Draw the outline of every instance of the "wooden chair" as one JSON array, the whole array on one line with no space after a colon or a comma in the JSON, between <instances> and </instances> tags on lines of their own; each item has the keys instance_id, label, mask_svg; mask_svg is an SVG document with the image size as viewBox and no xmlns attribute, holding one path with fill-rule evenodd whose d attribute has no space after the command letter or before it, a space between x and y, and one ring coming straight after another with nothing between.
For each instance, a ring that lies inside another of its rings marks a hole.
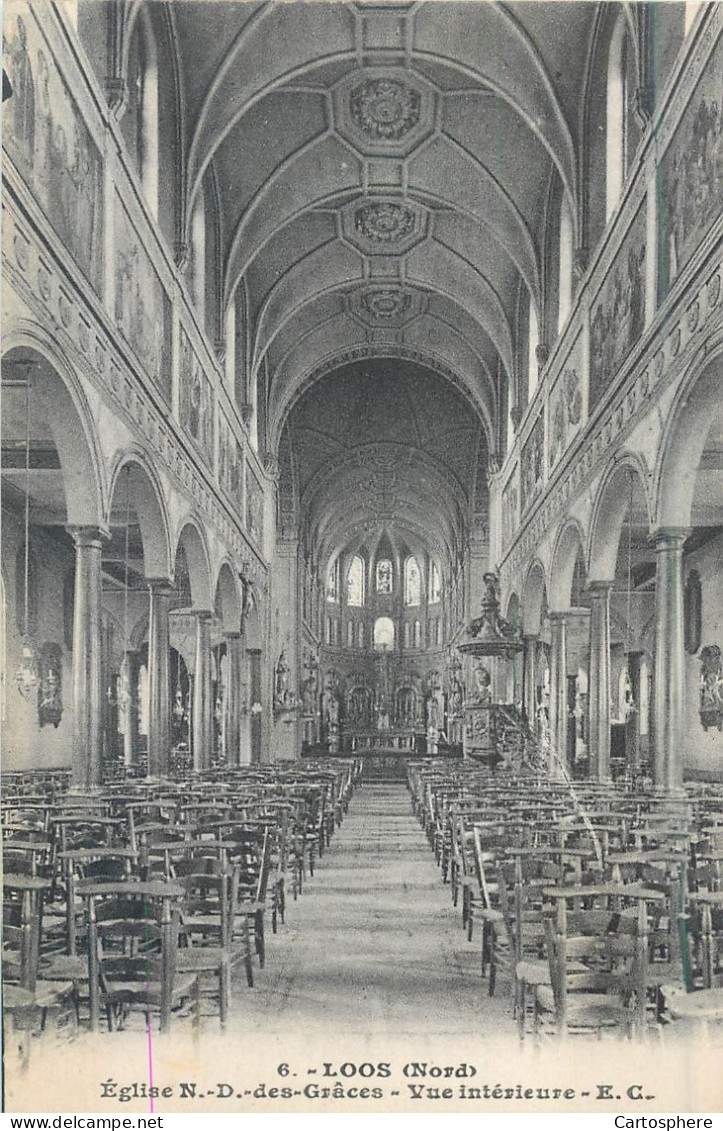
<instances>
[{"instance_id":1,"label":"wooden chair","mask_svg":"<svg viewBox=\"0 0 723 1131\"><path fill-rule=\"evenodd\" d=\"M190 869L185 876L185 898L180 930L180 945L175 959L178 973L212 977L218 984L219 1013L221 1025L226 1024L230 1004L232 977L237 968L244 965L248 985L253 986L253 970L249 926L245 917L237 924L238 892L240 869L238 865L229 866L226 859L211 862L217 865L213 870L194 871ZM192 867L198 867L198 861L194 861Z\"/></svg>"},{"instance_id":2,"label":"wooden chair","mask_svg":"<svg viewBox=\"0 0 723 1131\"><path fill-rule=\"evenodd\" d=\"M54 1028L67 1030L73 1038L77 1031L77 1002L73 982L51 982L39 977L39 958L44 896L50 889L50 881L39 877L5 873L3 880L3 923L2 944L4 1029L7 1049L17 1046L23 1064L27 1064L30 1053L30 1040L33 1033Z\"/></svg>"},{"instance_id":3,"label":"wooden chair","mask_svg":"<svg viewBox=\"0 0 723 1131\"><path fill-rule=\"evenodd\" d=\"M556 912L547 923L550 985L537 985L535 1006L537 1021L546 1013L554 1018L554 1029L558 1037L584 1033L600 1036L604 1031L612 1031L619 1036L640 1036L645 1033L646 1019L647 919L644 901L640 901L634 914L598 909L575 911L568 910L565 899L559 899Z\"/></svg>"},{"instance_id":4,"label":"wooden chair","mask_svg":"<svg viewBox=\"0 0 723 1131\"><path fill-rule=\"evenodd\" d=\"M182 886L155 882L87 884L82 885L82 893L88 902L89 941L88 950L91 1031L99 1029L101 1008L105 1011L109 1029L122 1028L130 1012L141 1011L150 1027L152 1015L159 1015L161 1033L169 1030L173 1015L191 1015L195 1027L200 1021L200 1004L198 980L196 976L179 972L176 965L180 924L180 904L183 894Z\"/></svg>"}]
</instances>

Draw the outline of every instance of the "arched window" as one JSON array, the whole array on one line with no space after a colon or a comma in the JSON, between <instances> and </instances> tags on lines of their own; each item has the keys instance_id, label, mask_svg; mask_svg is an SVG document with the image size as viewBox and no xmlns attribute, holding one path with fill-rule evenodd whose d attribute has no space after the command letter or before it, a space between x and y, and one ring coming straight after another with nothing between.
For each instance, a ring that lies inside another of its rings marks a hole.
<instances>
[{"instance_id":1,"label":"arched window","mask_svg":"<svg viewBox=\"0 0 723 1131\"><path fill-rule=\"evenodd\" d=\"M374 628L374 648L377 650L385 650L394 648L395 636L394 622L388 617L380 617L375 621Z\"/></svg>"},{"instance_id":2,"label":"arched window","mask_svg":"<svg viewBox=\"0 0 723 1131\"><path fill-rule=\"evenodd\" d=\"M133 131L129 140L146 199L153 216L157 218L159 178L158 145L159 125L159 90L157 53L149 14L145 7L140 7L129 46L127 83L128 89L127 129Z\"/></svg>"},{"instance_id":3,"label":"arched window","mask_svg":"<svg viewBox=\"0 0 723 1131\"><path fill-rule=\"evenodd\" d=\"M421 648L421 624L419 620L415 620L413 628L413 647L417 649Z\"/></svg>"},{"instance_id":4,"label":"arched window","mask_svg":"<svg viewBox=\"0 0 723 1131\"><path fill-rule=\"evenodd\" d=\"M347 589L347 602L349 606L358 607L362 607L365 601L364 582L365 569L363 560L359 556L355 556L352 561L348 572Z\"/></svg>"},{"instance_id":5,"label":"arched window","mask_svg":"<svg viewBox=\"0 0 723 1131\"><path fill-rule=\"evenodd\" d=\"M376 571L376 589L378 594L392 594L393 576L392 562L387 559L382 559L377 562Z\"/></svg>"},{"instance_id":6,"label":"arched window","mask_svg":"<svg viewBox=\"0 0 723 1131\"><path fill-rule=\"evenodd\" d=\"M441 599L441 583L439 571L435 563L431 561L430 565L429 590L429 603L434 604L439 603Z\"/></svg>"},{"instance_id":7,"label":"arched window","mask_svg":"<svg viewBox=\"0 0 723 1131\"><path fill-rule=\"evenodd\" d=\"M351 619L347 623L347 647L352 648L354 647L355 638L354 629L354 623Z\"/></svg>"},{"instance_id":8,"label":"arched window","mask_svg":"<svg viewBox=\"0 0 723 1131\"><path fill-rule=\"evenodd\" d=\"M421 600L421 577L416 557L412 556L406 559L404 570L404 600L405 606L410 607L419 605Z\"/></svg>"},{"instance_id":9,"label":"arched window","mask_svg":"<svg viewBox=\"0 0 723 1131\"><path fill-rule=\"evenodd\" d=\"M331 618L327 616L326 619L326 641L327 645L333 645L332 630L332 622Z\"/></svg>"},{"instance_id":10,"label":"arched window","mask_svg":"<svg viewBox=\"0 0 723 1131\"><path fill-rule=\"evenodd\" d=\"M611 39L608 59L606 105L606 221L610 218L620 198L627 170L627 146L626 127L628 92L627 87L627 34L625 16L622 12L618 17Z\"/></svg>"},{"instance_id":11,"label":"arched window","mask_svg":"<svg viewBox=\"0 0 723 1131\"><path fill-rule=\"evenodd\" d=\"M572 303L573 273L573 222L571 209L567 196L563 193L560 212L558 260L559 265L558 284L558 334L562 329L569 315Z\"/></svg>"},{"instance_id":12,"label":"arched window","mask_svg":"<svg viewBox=\"0 0 723 1131\"><path fill-rule=\"evenodd\" d=\"M442 645L442 622L440 618L436 618L436 646L439 647Z\"/></svg>"},{"instance_id":13,"label":"arched window","mask_svg":"<svg viewBox=\"0 0 723 1131\"><path fill-rule=\"evenodd\" d=\"M412 645L411 642L412 638L411 629L411 623L405 620L403 627L403 639L405 651L406 650L410 649Z\"/></svg>"},{"instance_id":14,"label":"arched window","mask_svg":"<svg viewBox=\"0 0 723 1131\"><path fill-rule=\"evenodd\" d=\"M340 563L338 558L329 569L327 580L327 600L333 602L339 602L339 597Z\"/></svg>"},{"instance_id":15,"label":"arched window","mask_svg":"<svg viewBox=\"0 0 723 1131\"><path fill-rule=\"evenodd\" d=\"M363 649L365 645L365 633L364 622L359 622L358 627L358 648Z\"/></svg>"},{"instance_id":16,"label":"arched window","mask_svg":"<svg viewBox=\"0 0 723 1131\"><path fill-rule=\"evenodd\" d=\"M537 351L539 344L539 327L537 315L531 295L528 294L528 400L531 400L539 381L539 367L537 357Z\"/></svg>"}]
</instances>

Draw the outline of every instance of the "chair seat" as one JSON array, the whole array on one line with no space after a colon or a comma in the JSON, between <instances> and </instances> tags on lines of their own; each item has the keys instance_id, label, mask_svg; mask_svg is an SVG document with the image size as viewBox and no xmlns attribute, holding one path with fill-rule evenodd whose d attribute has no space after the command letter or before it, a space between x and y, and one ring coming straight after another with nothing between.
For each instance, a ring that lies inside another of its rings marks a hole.
<instances>
[{"instance_id":1,"label":"chair seat","mask_svg":"<svg viewBox=\"0 0 723 1131\"><path fill-rule=\"evenodd\" d=\"M38 980L34 993L19 986L3 984L3 1007L11 1012L33 1009L44 1009L51 1008L56 1005L65 997L73 991L73 982L46 982Z\"/></svg>"},{"instance_id":2,"label":"chair seat","mask_svg":"<svg viewBox=\"0 0 723 1131\"><path fill-rule=\"evenodd\" d=\"M667 1008L672 1018L702 1021L723 1021L723 988L717 988L695 991L688 993L676 987L663 987Z\"/></svg>"},{"instance_id":3,"label":"chair seat","mask_svg":"<svg viewBox=\"0 0 723 1131\"><path fill-rule=\"evenodd\" d=\"M523 981L528 985L550 985L551 980L550 977L549 965L544 963L534 963L523 961L517 963L516 970L516 976L518 980Z\"/></svg>"},{"instance_id":4,"label":"chair seat","mask_svg":"<svg viewBox=\"0 0 723 1131\"><path fill-rule=\"evenodd\" d=\"M83 956L55 955L41 960L40 972L44 980L55 982L68 980L79 981L88 979L88 960Z\"/></svg>"},{"instance_id":5,"label":"chair seat","mask_svg":"<svg viewBox=\"0 0 723 1131\"><path fill-rule=\"evenodd\" d=\"M109 1002L123 1002L127 1004L154 1005L160 1005L162 998L162 987L160 982L154 982L144 983L136 981L108 981L105 986L103 996ZM177 979L174 983L172 990L172 996L175 1001L192 995L196 988L196 981L193 976L186 979Z\"/></svg>"},{"instance_id":6,"label":"chair seat","mask_svg":"<svg viewBox=\"0 0 723 1131\"><path fill-rule=\"evenodd\" d=\"M626 1014L626 1006L614 995L592 993L579 996L579 1000L573 995L567 997L567 1019L569 1024L576 1025L597 1026L605 1024L618 1025L621 1015ZM540 985L537 992L538 1005L543 1009L552 1012L555 1008L554 995L551 985Z\"/></svg>"},{"instance_id":7,"label":"chair seat","mask_svg":"<svg viewBox=\"0 0 723 1131\"><path fill-rule=\"evenodd\" d=\"M181 949L177 952L176 965L177 970L182 973L197 973L215 971L224 963L232 964L243 961L245 957L245 950L238 948L231 949L212 946Z\"/></svg>"}]
</instances>

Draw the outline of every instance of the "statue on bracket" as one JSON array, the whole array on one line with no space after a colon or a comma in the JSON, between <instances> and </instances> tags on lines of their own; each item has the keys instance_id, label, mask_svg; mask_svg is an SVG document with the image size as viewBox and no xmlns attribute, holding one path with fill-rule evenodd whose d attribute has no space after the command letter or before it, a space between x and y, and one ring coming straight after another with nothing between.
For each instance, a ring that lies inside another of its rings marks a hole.
<instances>
[{"instance_id":1,"label":"statue on bracket","mask_svg":"<svg viewBox=\"0 0 723 1131\"><path fill-rule=\"evenodd\" d=\"M700 706L699 713L702 726L707 731L709 727L715 727L719 730L723 730L723 656L719 645L710 645L703 648L700 653L701 670L700 681Z\"/></svg>"},{"instance_id":2,"label":"statue on bracket","mask_svg":"<svg viewBox=\"0 0 723 1131\"><path fill-rule=\"evenodd\" d=\"M63 711L62 694L62 652L60 646L54 643L44 643L40 651L38 698L38 714L40 727L50 723L57 728L61 720Z\"/></svg>"},{"instance_id":3,"label":"statue on bracket","mask_svg":"<svg viewBox=\"0 0 723 1131\"><path fill-rule=\"evenodd\" d=\"M274 706L277 711L291 710L297 706L296 695L294 691L289 688L289 682L290 668L285 657L285 652L282 648L276 667L274 690Z\"/></svg>"}]
</instances>

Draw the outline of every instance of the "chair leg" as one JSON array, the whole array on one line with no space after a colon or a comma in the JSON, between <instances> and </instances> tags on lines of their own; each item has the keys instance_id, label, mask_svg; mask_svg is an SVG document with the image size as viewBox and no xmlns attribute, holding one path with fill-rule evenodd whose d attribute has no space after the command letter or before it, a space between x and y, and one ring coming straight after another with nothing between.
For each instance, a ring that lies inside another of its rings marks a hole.
<instances>
[{"instance_id":1,"label":"chair leg","mask_svg":"<svg viewBox=\"0 0 723 1131\"><path fill-rule=\"evenodd\" d=\"M228 1017L230 1002L230 964L228 960L222 959L220 968L219 987L220 1002L219 1006L220 1020L221 1025L225 1027Z\"/></svg>"},{"instance_id":2,"label":"chair leg","mask_svg":"<svg viewBox=\"0 0 723 1131\"><path fill-rule=\"evenodd\" d=\"M263 969L265 962L265 947L264 924L264 915L263 911L258 911L255 916L255 929L256 949L259 959L259 966Z\"/></svg>"}]
</instances>

